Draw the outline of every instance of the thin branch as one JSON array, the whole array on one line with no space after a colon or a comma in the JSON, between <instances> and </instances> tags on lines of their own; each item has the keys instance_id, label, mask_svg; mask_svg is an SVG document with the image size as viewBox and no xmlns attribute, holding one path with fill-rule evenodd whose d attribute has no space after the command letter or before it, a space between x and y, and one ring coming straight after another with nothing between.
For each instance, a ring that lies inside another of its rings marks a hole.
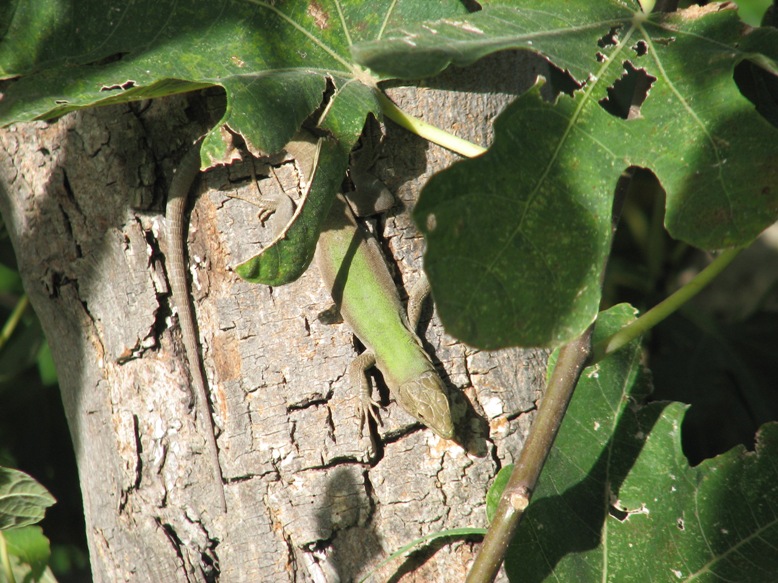
<instances>
[{"instance_id":1,"label":"thin branch","mask_svg":"<svg viewBox=\"0 0 778 583\"><path fill-rule=\"evenodd\" d=\"M729 265L743 248L737 248L724 251L709 265L689 282L636 320L595 345L592 351L592 363L597 362L616 351L655 326L660 322L676 311L695 296L722 271Z\"/></svg>"},{"instance_id":2,"label":"thin branch","mask_svg":"<svg viewBox=\"0 0 778 583\"><path fill-rule=\"evenodd\" d=\"M560 349L559 356L528 438L502 496L497 510L475 562L467 578L467 583L481 583L493 581L503 560L508 547L529 503L541 472L560 427L579 377L590 354L592 325L577 339Z\"/></svg>"}]
</instances>

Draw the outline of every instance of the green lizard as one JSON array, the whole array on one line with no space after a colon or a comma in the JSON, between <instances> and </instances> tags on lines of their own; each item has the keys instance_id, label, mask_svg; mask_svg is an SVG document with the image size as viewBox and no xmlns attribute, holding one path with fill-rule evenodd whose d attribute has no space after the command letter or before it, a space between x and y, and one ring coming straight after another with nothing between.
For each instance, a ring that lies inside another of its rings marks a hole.
<instances>
[{"instance_id":1,"label":"green lizard","mask_svg":"<svg viewBox=\"0 0 778 583\"><path fill-rule=\"evenodd\" d=\"M343 318L367 349L349 368L351 383L360 389L363 422L367 415L375 416L376 403L372 400L365 370L375 365L382 373L390 392L401 407L443 438L450 439L455 435L446 388L436 371L415 332L423 300L430 291L425 277L411 291L407 317L377 241L356 220L350 208L355 204L360 214L373 214L387 210L394 204L394 198L384 185L364 171L376 161L371 158L369 124L360 151L352 153L352 164L349 172L357 188L357 197L351 195L348 204L340 194L334 200L318 239L315 256L320 272ZM304 177L311 184L317 168L321 143L306 132L302 132L284 148L296 160ZM287 224L294 213L294 205L287 196L261 200L262 217L276 211L281 224Z\"/></svg>"},{"instance_id":2,"label":"green lizard","mask_svg":"<svg viewBox=\"0 0 778 583\"><path fill-rule=\"evenodd\" d=\"M391 394L403 409L446 440L454 437L454 430L446 388L415 332L419 320L421 303L429 290L425 278L414 288L408 303L408 315L403 309L398 292L376 240L358 223L344 198L339 194L335 199L317 244L316 259L323 278L343 317L367 349L349 366L349 378L360 390L363 423L367 415L375 417L373 400L365 371L375 365L382 373ZM199 169L199 140L179 168L170 190L167 213L171 224L171 282L174 303L179 309L187 356L190 364L198 413L210 431L207 442L214 478L218 485L221 510L226 509L221 471L202 369L184 274L183 234L184 230L183 209L187 195ZM305 175L312 176L316 157L309 141L294 142L287 149L304 164L307 160L311 167ZM265 216L274 211L291 216L294 204L289 200L262 201Z\"/></svg>"},{"instance_id":3,"label":"green lizard","mask_svg":"<svg viewBox=\"0 0 778 583\"><path fill-rule=\"evenodd\" d=\"M342 196L337 195L318 241L315 258L323 279L343 317L367 349L350 364L349 375L353 384L361 388L363 416L373 413L374 404L365 371L375 365L381 372L392 396L403 409L445 439L451 439L455 433L446 388L425 351L415 331L420 315L420 305L428 291L425 277L420 286L415 286L408 303L408 316L404 311L396 287L377 242L356 220L348 204Z\"/></svg>"},{"instance_id":4,"label":"green lizard","mask_svg":"<svg viewBox=\"0 0 778 583\"><path fill-rule=\"evenodd\" d=\"M411 291L406 314L378 243L356 220L350 203L340 193L334 200L317 242L315 260L322 276L343 318L366 348L349 367L349 379L360 391L363 424L367 415L374 417L376 404L371 397L370 387L365 371L375 365L380 370L392 396L403 409L443 438L453 439L454 427L446 388L415 332L420 316L422 302L429 293L428 281L424 276ZM375 188L377 181L368 179L357 184L359 199L354 201L364 215L367 209L385 211L394 204L394 198L380 182L381 188ZM310 135L302 133L285 148L301 166L302 173L310 180L316 170L317 145ZM367 147L352 156L352 167L349 172L355 182L372 163L368 134ZM288 212L290 205L273 200L279 211ZM363 192L366 181L368 193Z\"/></svg>"}]
</instances>

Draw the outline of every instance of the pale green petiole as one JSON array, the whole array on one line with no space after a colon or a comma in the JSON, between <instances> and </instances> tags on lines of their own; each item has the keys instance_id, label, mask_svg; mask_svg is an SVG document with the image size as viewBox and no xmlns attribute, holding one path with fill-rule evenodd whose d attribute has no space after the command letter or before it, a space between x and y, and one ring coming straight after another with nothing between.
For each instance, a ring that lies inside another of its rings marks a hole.
<instances>
[{"instance_id":1,"label":"pale green petiole","mask_svg":"<svg viewBox=\"0 0 778 583\"><path fill-rule=\"evenodd\" d=\"M639 4L641 5L641 8L645 14L650 14L654 8L655 4L655 0L639 0Z\"/></svg>"},{"instance_id":2,"label":"pale green petiole","mask_svg":"<svg viewBox=\"0 0 778 583\"><path fill-rule=\"evenodd\" d=\"M427 140L468 158L473 158L486 152L486 148L458 137L424 121L407 114L400 109L379 90L377 94L382 113L388 118L409 131Z\"/></svg>"},{"instance_id":3,"label":"pale green petiole","mask_svg":"<svg viewBox=\"0 0 778 583\"><path fill-rule=\"evenodd\" d=\"M644 314L631 324L623 328L611 336L599 342L593 347L591 363L598 362L649 330L673 313L699 293L702 289L729 265L744 247L723 251L716 259L688 283Z\"/></svg>"}]
</instances>

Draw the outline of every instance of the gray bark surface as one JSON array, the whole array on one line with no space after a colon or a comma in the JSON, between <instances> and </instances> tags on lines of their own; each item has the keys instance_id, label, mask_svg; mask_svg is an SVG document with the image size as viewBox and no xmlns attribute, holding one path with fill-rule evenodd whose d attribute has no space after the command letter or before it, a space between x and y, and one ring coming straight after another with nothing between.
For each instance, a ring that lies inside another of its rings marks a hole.
<instances>
[{"instance_id":1,"label":"gray bark surface","mask_svg":"<svg viewBox=\"0 0 778 583\"><path fill-rule=\"evenodd\" d=\"M0 132L0 209L14 244L25 287L49 340L60 377L62 396L79 466L94 581L353 581L366 574L394 550L421 536L448 528L485 525L484 498L495 472L515 459L528 431L544 377L545 353L536 351L479 352L448 337L429 306L421 317L424 342L449 387L465 440L460 444L442 441L381 395L383 425L360 437L357 391L347 385L346 368L358 351L352 334L344 323L326 324L320 316L333 304L313 266L294 284L277 288L247 284L229 269L257 252L273 226L259 224L256 189L247 161L206 172L193 198L188 247L195 310L225 480L228 514L220 514L206 454L205 425L189 408L187 364L175 315L171 313L162 246L164 199L175 165L194 138L205 130L211 98L188 96L70 114L56 122L19 125ZM451 74L423 88L395 88L388 92L403 109L472 141L488 145L493 118L514 94L533 80L538 62L512 57ZM375 170L402 202L374 224L397 280L407 291L418 278L424 243L408 215L425 180L457 157L388 123L386 143ZM462 581L477 547L473 542L445 540L378 570L374 581ZM295 189L298 178L293 162L275 156L275 175L259 181L263 195L275 188ZM268 173L265 159L253 162L259 177ZM513 79L514 87L497 86L497 79Z\"/></svg>"}]
</instances>

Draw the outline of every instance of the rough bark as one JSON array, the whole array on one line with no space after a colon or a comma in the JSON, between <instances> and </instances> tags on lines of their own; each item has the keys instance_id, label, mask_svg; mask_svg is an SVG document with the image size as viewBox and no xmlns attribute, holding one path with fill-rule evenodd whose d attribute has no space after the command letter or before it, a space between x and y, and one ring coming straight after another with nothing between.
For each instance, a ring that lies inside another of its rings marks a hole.
<instances>
[{"instance_id":1,"label":"rough bark","mask_svg":"<svg viewBox=\"0 0 778 583\"><path fill-rule=\"evenodd\" d=\"M25 286L50 342L60 377L62 396L79 465L94 581L350 581L365 575L392 551L420 536L446 528L485 525L484 496L494 474L517 455L528 430L544 374L545 354L533 351L478 352L449 338L428 308L424 326L425 344L449 385L466 439L460 444L443 442L390 402L382 411L373 449L369 435L360 436L356 392L347 384L346 368L358 350L346 324L325 324L319 315L332 305L314 266L296 283L276 289L244 283L228 268L258 251L257 241L268 237L251 202L257 193L246 162L206 172L191 215L189 250L199 334L215 417L228 506L226 516L218 512L203 434L206 426L189 409L187 364L169 297L160 239L164 236L163 201L176 163L203 126L209 98L190 96L70 114L56 122L19 125L0 133L0 209L13 241ZM434 87L394 89L389 93L405 109L473 141L488 145L492 120L511 96L530 83L539 64L512 56L437 80ZM400 282L408 290L418 276L424 244L407 214L427 176L451 163L454 156L390 125L377 172L403 202L375 226ZM446 581L463 579L475 548L470 541L447 541L378 571L375 580ZM260 181L260 189L296 186L294 165L276 160L276 176Z\"/></svg>"}]
</instances>

